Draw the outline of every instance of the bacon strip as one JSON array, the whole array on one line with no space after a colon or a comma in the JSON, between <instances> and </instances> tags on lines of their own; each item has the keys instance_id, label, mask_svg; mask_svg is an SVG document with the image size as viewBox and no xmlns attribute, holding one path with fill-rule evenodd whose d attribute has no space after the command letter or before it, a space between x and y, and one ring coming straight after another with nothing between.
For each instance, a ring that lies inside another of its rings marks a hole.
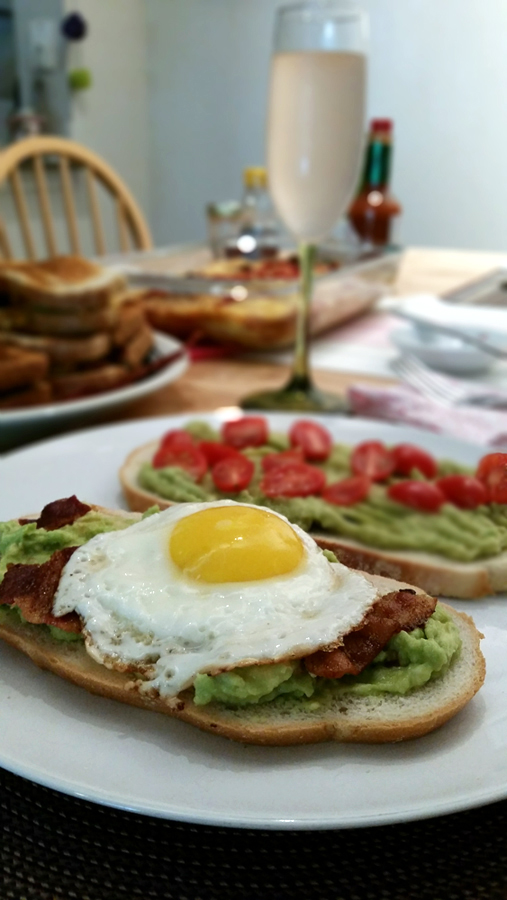
<instances>
[{"instance_id":1,"label":"bacon strip","mask_svg":"<svg viewBox=\"0 0 507 900\"><path fill-rule=\"evenodd\" d=\"M25 620L30 623L52 625L69 632L80 633L82 629L80 617L74 612L58 618L52 613L53 601L63 569L76 547L71 547L56 551L47 562L40 564L10 564L0 585L0 604L13 605L19 608Z\"/></svg>"},{"instance_id":2,"label":"bacon strip","mask_svg":"<svg viewBox=\"0 0 507 900\"><path fill-rule=\"evenodd\" d=\"M74 523L79 518L83 516L92 509L90 506L81 502L74 494L71 497L57 500L46 505L43 509L37 521L37 528L43 528L46 530L55 530Z\"/></svg>"},{"instance_id":3,"label":"bacon strip","mask_svg":"<svg viewBox=\"0 0 507 900\"><path fill-rule=\"evenodd\" d=\"M437 600L424 594L419 594L409 589L390 593L376 601L359 626L344 637L342 646L329 651L320 650L303 659L306 669L312 674L329 678L340 678L345 675L357 675L373 660L394 635L402 631L410 631L423 625L434 611Z\"/></svg>"}]
</instances>

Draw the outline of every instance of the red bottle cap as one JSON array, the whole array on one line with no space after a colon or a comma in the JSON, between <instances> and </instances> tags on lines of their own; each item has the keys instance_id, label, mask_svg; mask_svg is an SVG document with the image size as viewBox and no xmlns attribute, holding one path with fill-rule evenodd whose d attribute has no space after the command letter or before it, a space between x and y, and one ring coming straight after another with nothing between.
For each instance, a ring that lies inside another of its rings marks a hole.
<instances>
[{"instance_id":1,"label":"red bottle cap","mask_svg":"<svg viewBox=\"0 0 507 900\"><path fill-rule=\"evenodd\" d=\"M376 118L371 120L371 132L376 133L382 132L383 133L389 132L388 133L392 132L393 128L393 123L392 119L386 118Z\"/></svg>"}]
</instances>

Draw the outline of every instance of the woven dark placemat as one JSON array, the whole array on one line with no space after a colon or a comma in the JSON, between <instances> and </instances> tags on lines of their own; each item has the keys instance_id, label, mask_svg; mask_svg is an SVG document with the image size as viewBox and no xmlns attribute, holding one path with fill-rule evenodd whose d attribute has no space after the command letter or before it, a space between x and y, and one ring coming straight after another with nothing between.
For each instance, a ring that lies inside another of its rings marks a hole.
<instances>
[{"instance_id":1,"label":"woven dark placemat","mask_svg":"<svg viewBox=\"0 0 507 900\"><path fill-rule=\"evenodd\" d=\"M313 900L450 900L507 900L507 801L462 813L419 822L366 829L290 832L196 826L126 813L82 801L34 784L0 769L0 808L1 842L0 900L160 900Z\"/></svg>"}]
</instances>

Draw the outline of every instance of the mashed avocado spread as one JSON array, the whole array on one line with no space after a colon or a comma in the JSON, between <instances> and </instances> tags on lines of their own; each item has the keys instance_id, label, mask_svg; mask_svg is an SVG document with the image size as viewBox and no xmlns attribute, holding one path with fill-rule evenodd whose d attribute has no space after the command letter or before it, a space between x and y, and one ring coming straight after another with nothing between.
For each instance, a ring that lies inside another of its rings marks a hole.
<instances>
[{"instance_id":1,"label":"mashed avocado spread","mask_svg":"<svg viewBox=\"0 0 507 900\"><path fill-rule=\"evenodd\" d=\"M194 702L200 706L213 701L232 706L244 706L273 700L284 695L300 700L312 698L314 703L324 702L330 695L351 694L361 696L372 696L390 693L403 695L445 673L453 659L459 654L461 643L458 630L443 607L438 605L424 627L395 635L376 658L360 675L329 679L311 676L297 661L240 668L214 676L202 674L196 677Z\"/></svg>"},{"instance_id":2,"label":"mashed avocado spread","mask_svg":"<svg viewBox=\"0 0 507 900\"><path fill-rule=\"evenodd\" d=\"M49 531L43 528L37 528L35 521L21 526L17 520L0 522L0 582L3 577L9 564L41 564L47 561L55 551L69 547L80 546L99 533L124 529L137 520L135 515L117 515L91 510L70 525ZM81 640L81 635L68 632L53 626L37 626L48 629L55 639L67 642ZM23 617L18 609L0 605L0 621L6 621L10 615L16 616L24 621Z\"/></svg>"},{"instance_id":3,"label":"mashed avocado spread","mask_svg":"<svg viewBox=\"0 0 507 900\"><path fill-rule=\"evenodd\" d=\"M349 676L339 679L328 679L312 676L296 661L239 668L214 676L198 675L195 681L195 704L202 705L215 701L231 706L244 706L284 697L301 702L320 705L327 697L342 693L369 696L385 693L404 694L443 674L460 651L461 642L457 628L443 608L438 606L424 627L394 636L373 662L359 676ZM127 528L137 518L90 511L72 525L50 531L36 528L36 523L21 525L16 521L0 523L0 582L9 563L44 563L58 549L81 545L99 533ZM70 634L52 626L34 625L27 627L48 629L55 639L67 641L80 640L80 635ZM18 609L0 605L0 622L23 618Z\"/></svg>"},{"instance_id":4,"label":"mashed avocado spread","mask_svg":"<svg viewBox=\"0 0 507 900\"><path fill-rule=\"evenodd\" d=\"M43 528L37 528L35 521L21 526L17 520L0 522L0 579L4 575L8 565L12 563L39 564L46 562L55 551L69 547L82 545L99 533L124 529L137 520L136 515L122 514L106 514L99 511L91 510L70 525L49 531Z\"/></svg>"},{"instance_id":5,"label":"mashed avocado spread","mask_svg":"<svg viewBox=\"0 0 507 900\"><path fill-rule=\"evenodd\" d=\"M437 513L419 512L389 499L384 485L374 484L368 498L351 506L339 506L328 503L318 496L269 499L259 489L262 455L288 448L288 440L284 435L272 434L268 445L243 451L256 463L256 472L248 489L234 495L226 495L217 490L208 472L200 484L196 484L189 475L175 467L156 469L149 463L144 463L139 472L138 480L141 487L163 498L177 502L202 501L230 498L267 507L282 514L306 531L321 531L342 536L383 550L419 551L438 554L452 560L467 562L498 555L507 548L507 505L489 504L470 510L461 509L450 503L444 504ZM349 461L350 447L336 444L328 460L321 465L330 483L350 475ZM218 440L218 436L207 423L193 422L186 427L197 439ZM470 471L451 461L440 461L439 475Z\"/></svg>"}]
</instances>

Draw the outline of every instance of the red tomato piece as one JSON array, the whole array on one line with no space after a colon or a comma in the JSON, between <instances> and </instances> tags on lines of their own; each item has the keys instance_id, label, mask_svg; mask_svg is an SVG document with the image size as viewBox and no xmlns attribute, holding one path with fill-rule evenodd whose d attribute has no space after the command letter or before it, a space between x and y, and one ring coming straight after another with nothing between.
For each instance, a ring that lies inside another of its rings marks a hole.
<instances>
[{"instance_id":1,"label":"red tomato piece","mask_svg":"<svg viewBox=\"0 0 507 900\"><path fill-rule=\"evenodd\" d=\"M490 502L503 503L507 503L507 453L496 452L484 456L480 461L477 469L476 476L485 486L488 492L488 498Z\"/></svg>"},{"instance_id":2,"label":"red tomato piece","mask_svg":"<svg viewBox=\"0 0 507 900\"><path fill-rule=\"evenodd\" d=\"M240 449L251 446L261 446L267 443L269 434L268 425L266 419L260 416L246 416L240 419L227 422L222 425L222 438L225 444Z\"/></svg>"},{"instance_id":3,"label":"red tomato piece","mask_svg":"<svg viewBox=\"0 0 507 900\"><path fill-rule=\"evenodd\" d=\"M160 447L153 457L152 464L155 468L162 468L172 466L179 467L188 473L196 482L200 481L207 470L208 466L206 458L196 445L191 444L187 446L177 447Z\"/></svg>"},{"instance_id":4,"label":"red tomato piece","mask_svg":"<svg viewBox=\"0 0 507 900\"><path fill-rule=\"evenodd\" d=\"M310 420L299 420L292 425L289 434L289 439L292 447L300 447L306 460L313 461L323 461L328 458L332 450L333 442L331 434L322 426L317 423Z\"/></svg>"},{"instance_id":5,"label":"red tomato piece","mask_svg":"<svg viewBox=\"0 0 507 900\"><path fill-rule=\"evenodd\" d=\"M370 490L371 482L366 476L352 476L341 480L327 486L322 493L322 498L328 502L337 505L349 506L367 498Z\"/></svg>"},{"instance_id":6,"label":"red tomato piece","mask_svg":"<svg viewBox=\"0 0 507 900\"><path fill-rule=\"evenodd\" d=\"M217 441L200 441L198 445L199 448L206 458L209 466L211 467L223 459L233 457L239 454L240 452L233 447L221 443Z\"/></svg>"},{"instance_id":7,"label":"red tomato piece","mask_svg":"<svg viewBox=\"0 0 507 900\"><path fill-rule=\"evenodd\" d=\"M431 479L436 476L438 469L437 463L433 456L423 449L415 445L406 443L397 445L392 449L392 453L394 460L394 471L396 474L409 476L414 469L416 469L427 478Z\"/></svg>"},{"instance_id":8,"label":"red tomato piece","mask_svg":"<svg viewBox=\"0 0 507 900\"><path fill-rule=\"evenodd\" d=\"M350 463L352 471L355 475L364 475L372 481L381 481L386 479L394 472L394 458L392 453L382 442L376 441L366 441L357 445L352 452Z\"/></svg>"},{"instance_id":9,"label":"red tomato piece","mask_svg":"<svg viewBox=\"0 0 507 900\"><path fill-rule=\"evenodd\" d=\"M321 470L305 463L294 463L286 466L276 467L266 472L260 486L262 492L269 497L296 497L320 494L325 485L326 479L325 473Z\"/></svg>"},{"instance_id":10,"label":"red tomato piece","mask_svg":"<svg viewBox=\"0 0 507 900\"><path fill-rule=\"evenodd\" d=\"M419 511L426 512L437 512L446 500L445 494L435 483L422 481L408 480L396 483L388 487L387 492L390 499Z\"/></svg>"},{"instance_id":11,"label":"red tomato piece","mask_svg":"<svg viewBox=\"0 0 507 900\"><path fill-rule=\"evenodd\" d=\"M159 448L176 448L174 449L190 446L194 446L195 442L192 436L186 430L175 429L164 434L160 442Z\"/></svg>"},{"instance_id":12,"label":"red tomato piece","mask_svg":"<svg viewBox=\"0 0 507 900\"><path fill-rule=\"evenodd\" d=\"M288 465L300 463L304 462L303 452L302 452L301 448L294 448L289 450L283 451L276 453L270 453L263 457L261 463L262 467L265 472L269 471L275 468L285 467Z\"/></svg>"},{"instance_id":13,"label":"red tomato piece","mask_svg":"<svg viewBox=\"0 0 507 900\"><path fill-rule=\"evenodd\" d=\"M488 502L488 491L485 485L475 477L462 474L453 474L439 478L436 482L437 486L442 490L448 500L460 508L465 509L474 509L478 506Z\"/></svg>"},{"instance_id":14,"label":"red tomato piece","mask_svg":"<svg viewBox=\"0 0 507 900\"><path fill-rule=\"evenodd\" d=\"M498 452L485 455L480 461L477 469L476 476L484 485L488 493L488 501L498 503L507 503L507 454Z\"/></svg>"},{"instance_id":15,"label":"red tomato piece","mask_svg":"<svg viewBox=\"0 0 507 900\"><path fill-rule=\"evenodd\" d=\"M225 493L236 493L246 488L249 484L253 476L255 467L253 462L249 458L237 452L234 456L225 457L214 465L211 471L212 478L215 485L219 490Z\"/></svg>"}]
</instances>

